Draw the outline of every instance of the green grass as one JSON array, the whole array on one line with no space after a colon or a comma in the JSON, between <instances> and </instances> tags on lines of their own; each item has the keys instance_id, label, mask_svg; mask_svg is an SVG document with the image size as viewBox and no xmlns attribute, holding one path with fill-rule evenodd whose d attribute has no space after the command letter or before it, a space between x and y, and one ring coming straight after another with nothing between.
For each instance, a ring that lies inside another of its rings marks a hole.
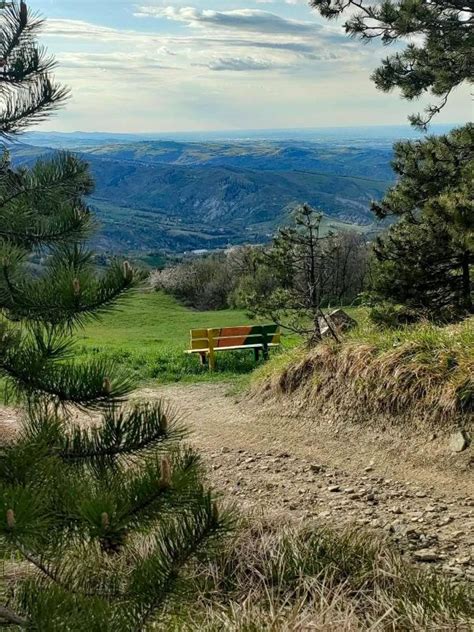
<instances>
[{"instance_id":1,"label":"green grass","mask_svg":"<svg viewBox=\"0 0 474 632\"><path fill-rule=\"evenodd\" d=\"M253 524L238 530L216 554L193 569L194 585L188 587L188 598L181 593L176 601L170 603L169 616L156 625L158 630L175 631L181 630L215 632L287 632L291 630L327 630L345 632L364 630L376 632L402 631L469 630L473 620L472 587L454 584L408 565L393 551L388 543L360 530L337 533L313 524L298 527L280 523Z\"/></svg>"},{"instance_id":2,"label":"green grass","mask_svg":"<svg viewBox=\"0 0 474 632\"><path fill-rule=\"evenodd\" d=\"M160 382L220 380L244 380L256 367L253 351L223 352L218 354L216 372L212 373L200 364L198 354L184 354L189 344L189 330L195 328L220 327L253 324L244 311L234 310L208 311L204 312L194 311L179 304L172 297L156 292L142 292L126 298L113 312L90 324L77 335L77 351L79 359L85 359L97 354L110 356L121 366L132 373L140 381L154 380ZM291 344L291 340L285 340L285 345Z\"/></svg>"},{"instance_id":3,"label":"green grass","mask_svg":"<svg viewBox=\"0 0 474 632\"><path fill-rule=\"evenodd\" d=\"M329 340L310 350L297 348L272 360L253 374L253 389L276 396L297 394L314 413L318 408L331 407L362 420L378 414L390 414L394 419L415 422L424 420L431 425L442 425L447 428L454 423L467 423L474 406L474 320L470 318L461 323L440 327L426 321L393 329L381 329L370 323L360 308L355 315L359 322L358 326L347 334L340 345Z\"/></svg>"}]
</instances>

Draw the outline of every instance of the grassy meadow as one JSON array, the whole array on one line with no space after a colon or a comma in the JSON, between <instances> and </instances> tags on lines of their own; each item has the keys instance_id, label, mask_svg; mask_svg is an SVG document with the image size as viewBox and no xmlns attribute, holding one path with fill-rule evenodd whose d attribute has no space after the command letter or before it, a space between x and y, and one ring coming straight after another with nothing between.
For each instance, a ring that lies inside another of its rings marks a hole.
<instances>
[{"instance_id":1,"label":"grassy meadow","mask_svg":"<svg viewBox=\"0 0 474 632\"><path fill-rule=\"evenodd\" d=\"M159 292L140 292L127 297L109 314L99 320L92 322L76 334L78 358L85 359L94 354L105 354L115 360L118 365L132 372L138 381L156 381L160 383L179 381L224 380L243 378L256 368L253 351L223 352L217 355L217 369L214 374L200 364L198 354L185 354L189 344L189 331L193 328L220 327L253 324L244 311L228 310L199 312L185 307L169 296ZM295 341L289 337L284 340L284 346L291 346Z\"/></svg>"}]
</instances>

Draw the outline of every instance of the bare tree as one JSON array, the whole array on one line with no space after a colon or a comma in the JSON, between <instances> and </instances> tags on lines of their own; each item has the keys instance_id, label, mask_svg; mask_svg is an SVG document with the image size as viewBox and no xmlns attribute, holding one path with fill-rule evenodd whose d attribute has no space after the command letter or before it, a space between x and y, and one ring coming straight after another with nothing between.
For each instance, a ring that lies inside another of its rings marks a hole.
<instances>
[{"instance_id":1,"label":"bare tree","mask_svg":"<svg viewBox=\"0 0 474 632\"><path fill-rule=\"evenodd\" d=\"M282 327L307 337L309 345L322 340L321 323L325 322L334 338L339 339L322 309L323 302L332 281L335 244L332 233L322 236L321 225L323 215L312 208L307 204L303 204L294 212L292 225L280 229L274 238L271 247L262 253L261 263L269 268L276 281L268 294L249 293L246 298L246 305L253 315L271 319Z\"/></svg>"}]
</instances>

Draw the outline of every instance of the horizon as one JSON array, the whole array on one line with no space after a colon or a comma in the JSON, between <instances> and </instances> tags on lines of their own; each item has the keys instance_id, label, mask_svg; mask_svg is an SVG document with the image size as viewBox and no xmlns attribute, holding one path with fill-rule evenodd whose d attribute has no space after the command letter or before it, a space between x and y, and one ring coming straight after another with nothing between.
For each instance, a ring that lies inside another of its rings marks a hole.
<instances>
[{"instance_id":1,"label":"horizon","mask_svg":"<svg viewBox=\"0 0 474 632\"><path fill-rule=\"evenodd\" d=\"M141 132L125 132L114 130L88 129L79 129L65 130L53 129L49 130L39 129L31 129L24 134L84 134L135 135L155 135L164 134L168 135L177 134L194 134L207 132L212 133L243 133L299 131L359 130L368 129L366 130L378 129L404 129L411 131L415 134L423 136L430 133L430 130L442 128L450 129L464 123L451 121L444 123L432 123L427 132L419 131L408 123L404 124L342 125L312 126L290 127L270 127L248 128L211 129L205 130L191 129L162 131L158 130Z\"/></svg>"},{"instance_id":2,"label":"horizon","mask_svg":"<svg viewBox=\"0 0 474 632\"><path fill-rule=\"evenodd\" d=\"M408 102L395 92L387 94L377 91L369 76L386 54L401 47L397 44L388 48L377 42L365 45L346 36L341 21L328 22L311 9L305 0L226 0L224 7L221 0L194 0L191 7L172 0L104 0L100 3L86 0L79 4L73 0L31 0L31 8L44 16L46 21L39 39L57 59L56 78L72 88L72 99L56 116L38 128L42 131L71 132L94 128L106 133L165 134L233 132L268 129L318 129L322 128L401 125L406 124L408 114L422 109L430 99ZM438 117L439 124L456 120L456 126L470 119L470 99L467 87L460 87L451 96L448 104Z\"/></svg>"},{"instance_id":3,"label":"horizon","mask_svg":"<svg viewBox=\"0 0 474 632\"><path fill-rule=\"evenodd\" d=\"M304 142L308 143L327 142L348 144L353 143L367 142L393 145L391 144L399 140L415 140L423 137L424 133L408 125L339 126L296 128L269 128L238 130L216 130L198 131L194 130L158 132L119 132L95 130L50 131L34 130L21 135L26 142L45 144L50 142L60 147L62 140L66 143L79 142L133 142L215 143L224 142L247 143L270 142ZM437 124L430 125L427 135L438 135L446 133L455 127L455 123ZM20 136L17 141L22 141Z\"/></svg>"}]
</instances>

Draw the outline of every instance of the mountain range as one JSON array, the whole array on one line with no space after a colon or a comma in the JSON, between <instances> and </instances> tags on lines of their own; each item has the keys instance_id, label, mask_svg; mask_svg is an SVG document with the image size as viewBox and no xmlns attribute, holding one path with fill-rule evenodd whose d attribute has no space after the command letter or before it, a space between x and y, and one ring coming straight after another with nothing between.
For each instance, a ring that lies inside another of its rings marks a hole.
<instances>
[{"instance_id":1,"label":"mountain range","mask_svg":"<svg viewBox=\"0 0 474 632\"><path fill-rule=\"evenodd\" d=\"M360 231L372 231L374 219L369 207L371 200L380 198L394 179L390 164L392 153L390 139L358 137L354 139L335 138L267 139L263 138L199 140L145 139L123 135L67 135L42 133L29 135L9 147L15 164L31 164L40 157L46 157L61 149L77 152L90 163L97 186L89 201L101 224L95 245L102 250L121 252L167 251L174 252L197 249L211 249L239 243L260 243L268 240L277 227L286 221L291 210L299 203L306 202L324 212L326 229L353 228Z\"/></svg>"}]
</instances>

